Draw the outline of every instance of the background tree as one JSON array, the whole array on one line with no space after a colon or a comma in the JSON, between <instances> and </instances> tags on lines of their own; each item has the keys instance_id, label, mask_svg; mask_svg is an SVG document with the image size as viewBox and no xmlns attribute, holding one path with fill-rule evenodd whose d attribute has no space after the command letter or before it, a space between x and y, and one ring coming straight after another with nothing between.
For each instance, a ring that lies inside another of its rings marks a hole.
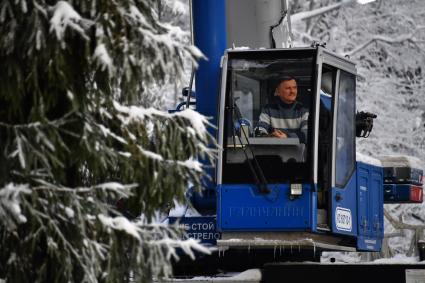
<instances>
[{"instance_id":1,"label":"background tree","mask_svg":"<svg viewBox=\"0 0 425 283\"><path fill-rule=\"evenodd\" d=\"M357 87L357 109L369 111L378 114L373 131L369 139L357 139L357 151L370 156L389 155L405 155L417 157L420 162L419 166L425 169L425 111L424 72L423 68L425 60L425 2L418 0L409 1L381 0L365 5L358 5L354 3L347 5L342 3L351 1L315 1L295 1L293 21L299 20L293 24L298 46L309 44L314 41L327 43L326 47L340 54L349 56L357 65L358 74ZM386 209L396 218L410 224L417 225L425 223L425 204L418 205L385 205ZM409 249L411 233L406 233L405 237L397 237L389 241L395 254L406 254ZM305 17L312 14L303 12L328 7L336 7L327 13L317 13L315 17ZM391 225L386 225L386 233L394 232Z\"/></svg>"},{"instance_id":2,"label":"background tree","mask_svg":"<svg viewBox=\"0 0 425 283\"><path fill-rule=\"evenodd\" d=\"M203 117L190 110L175 114L169 114L147 107L156 101L154 89L172 78L179 78L183 69L183 58L189 58L194 64L202 55L196 48L182 42L189 36L179 28L159 21L154 0L90 1L4 0L0 2L0 58L3 68L0 74L0 258L0 277L12 282L104 282L148 281L155 277L169 276L171 272L169 261L171 257L178 257L175 248L179 247L191 255L193 248L206 251L194 241L180 241L181 231L176 227L151 222L158 211L167 210L173 200L184 201L184 192L189 183L199 188L203 176L202 165L196 161L198 157L211 159L213 152L206 147L212 140L206 130L208 123ZM121 204L125 203L125 211L117 209L117 200ZM122 216L123 212L130 217L142 216L130 220Z\"/></svg>"}]
</instances>

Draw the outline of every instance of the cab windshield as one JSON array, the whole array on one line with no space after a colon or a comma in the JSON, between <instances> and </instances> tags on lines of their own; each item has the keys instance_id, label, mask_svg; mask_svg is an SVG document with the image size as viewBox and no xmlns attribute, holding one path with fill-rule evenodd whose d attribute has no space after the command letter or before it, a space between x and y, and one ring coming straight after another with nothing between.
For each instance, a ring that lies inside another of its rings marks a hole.
<instances>
[{"instance_id":1,"label":"cab windshield","mask_svg":"<svg viewBox=\"0 0 425 283\"><path fill-rule=\"evenodd\" d=\"M315 65L315 52L311 49L304 52L241 52L229 53L227 76L224 135L223 144L224 151L223 158L223 183L252 183L258 181L258 175L263 175L268 183L307 182L311 180L312 171L310 142L312 137Z\"/></svg>"}]
</instances>

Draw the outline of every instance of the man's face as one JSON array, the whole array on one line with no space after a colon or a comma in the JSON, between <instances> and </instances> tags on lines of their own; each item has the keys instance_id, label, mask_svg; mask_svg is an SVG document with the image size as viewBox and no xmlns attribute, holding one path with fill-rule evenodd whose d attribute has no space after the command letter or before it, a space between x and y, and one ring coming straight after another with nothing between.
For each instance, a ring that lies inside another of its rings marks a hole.
<instances>
[{"instance_id":1,"label":"man's face","mask_svg":"<svg viewBox=\"0 0 425 283\"><path fill-rule=\"evenodd\" d=\"M279 98L285 103L290 104L295 102L297 97L297 85L296 81L292 79L293 80L287 80L280 83L277 90Z\"/></svg>"}]
</instances>

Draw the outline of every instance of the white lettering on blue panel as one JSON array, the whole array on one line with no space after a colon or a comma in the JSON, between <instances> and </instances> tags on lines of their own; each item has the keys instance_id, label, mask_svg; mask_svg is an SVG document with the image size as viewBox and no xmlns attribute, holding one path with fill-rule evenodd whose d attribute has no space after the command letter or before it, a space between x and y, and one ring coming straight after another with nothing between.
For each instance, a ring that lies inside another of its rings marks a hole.
<instances>
[{"instance_id":1,"label":"white lettering on blue panel","mask_svg":"<svg viewBox=\"0 0 425 283\"><path fill-rule=\"evenodd\" d=\"M338 207L337 206L335 213L335 217L336 227L338 230L347 231L351 232L352 230L352 217L351 210L349 209Z\"/></svg>"}]
</instances>

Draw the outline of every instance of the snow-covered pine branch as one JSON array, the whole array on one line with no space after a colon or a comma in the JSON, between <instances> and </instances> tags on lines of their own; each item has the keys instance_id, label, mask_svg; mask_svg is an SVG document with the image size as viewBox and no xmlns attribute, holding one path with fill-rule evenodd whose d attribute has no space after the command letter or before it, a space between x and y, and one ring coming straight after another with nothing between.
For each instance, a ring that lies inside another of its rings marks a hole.
<instances>
[{"instance_id":1,"label":"snow-covered pine branch","mask_svg":"<svg viewBox=\"0 0 425 283\"><path fill-rule=\"evenodd\" d=\"M22 214L22 210L20 205L22 196L20 194L28 194L31 192L28 187L28 185L17 185L10 183L5 186L5 187L0 189L0 225L11 231L15 230L19 224L27 222L27 218Z\"/></svg>"},{"instance_id":2,"label":"snow-covered pine branch","mask_svg":"<svg viewBox=\"0 0 425 283\"><path fill-rule=\"evenodd\" d=\"M198 49L188 44L189 32L159 20L155 0L97 1L22 1L7 0L0 2L0 58L5 69L0 74L0 177L0 245L0 277L12 282L56 281L61 282L102 282L143 282L171 274L170 260L179 248L191 255L193 251L209 252L194 241L180 241L183 231L178 227L150 223L156 213L168 210L175 200L185 203L185 191L189 184L199 188L204 177L203 166L198 160L212 161L215 155L214 140L207 130L210 125L207 119L190 110L172 115L152 108L160 98L159 86L168 81L179 81L183 70L183 61L196 65L196 60L204 56ZM173 5L172 10L179 14L181 7ZM142 214L144 221L137 218Z\"/></svg>"}]
</instances>

